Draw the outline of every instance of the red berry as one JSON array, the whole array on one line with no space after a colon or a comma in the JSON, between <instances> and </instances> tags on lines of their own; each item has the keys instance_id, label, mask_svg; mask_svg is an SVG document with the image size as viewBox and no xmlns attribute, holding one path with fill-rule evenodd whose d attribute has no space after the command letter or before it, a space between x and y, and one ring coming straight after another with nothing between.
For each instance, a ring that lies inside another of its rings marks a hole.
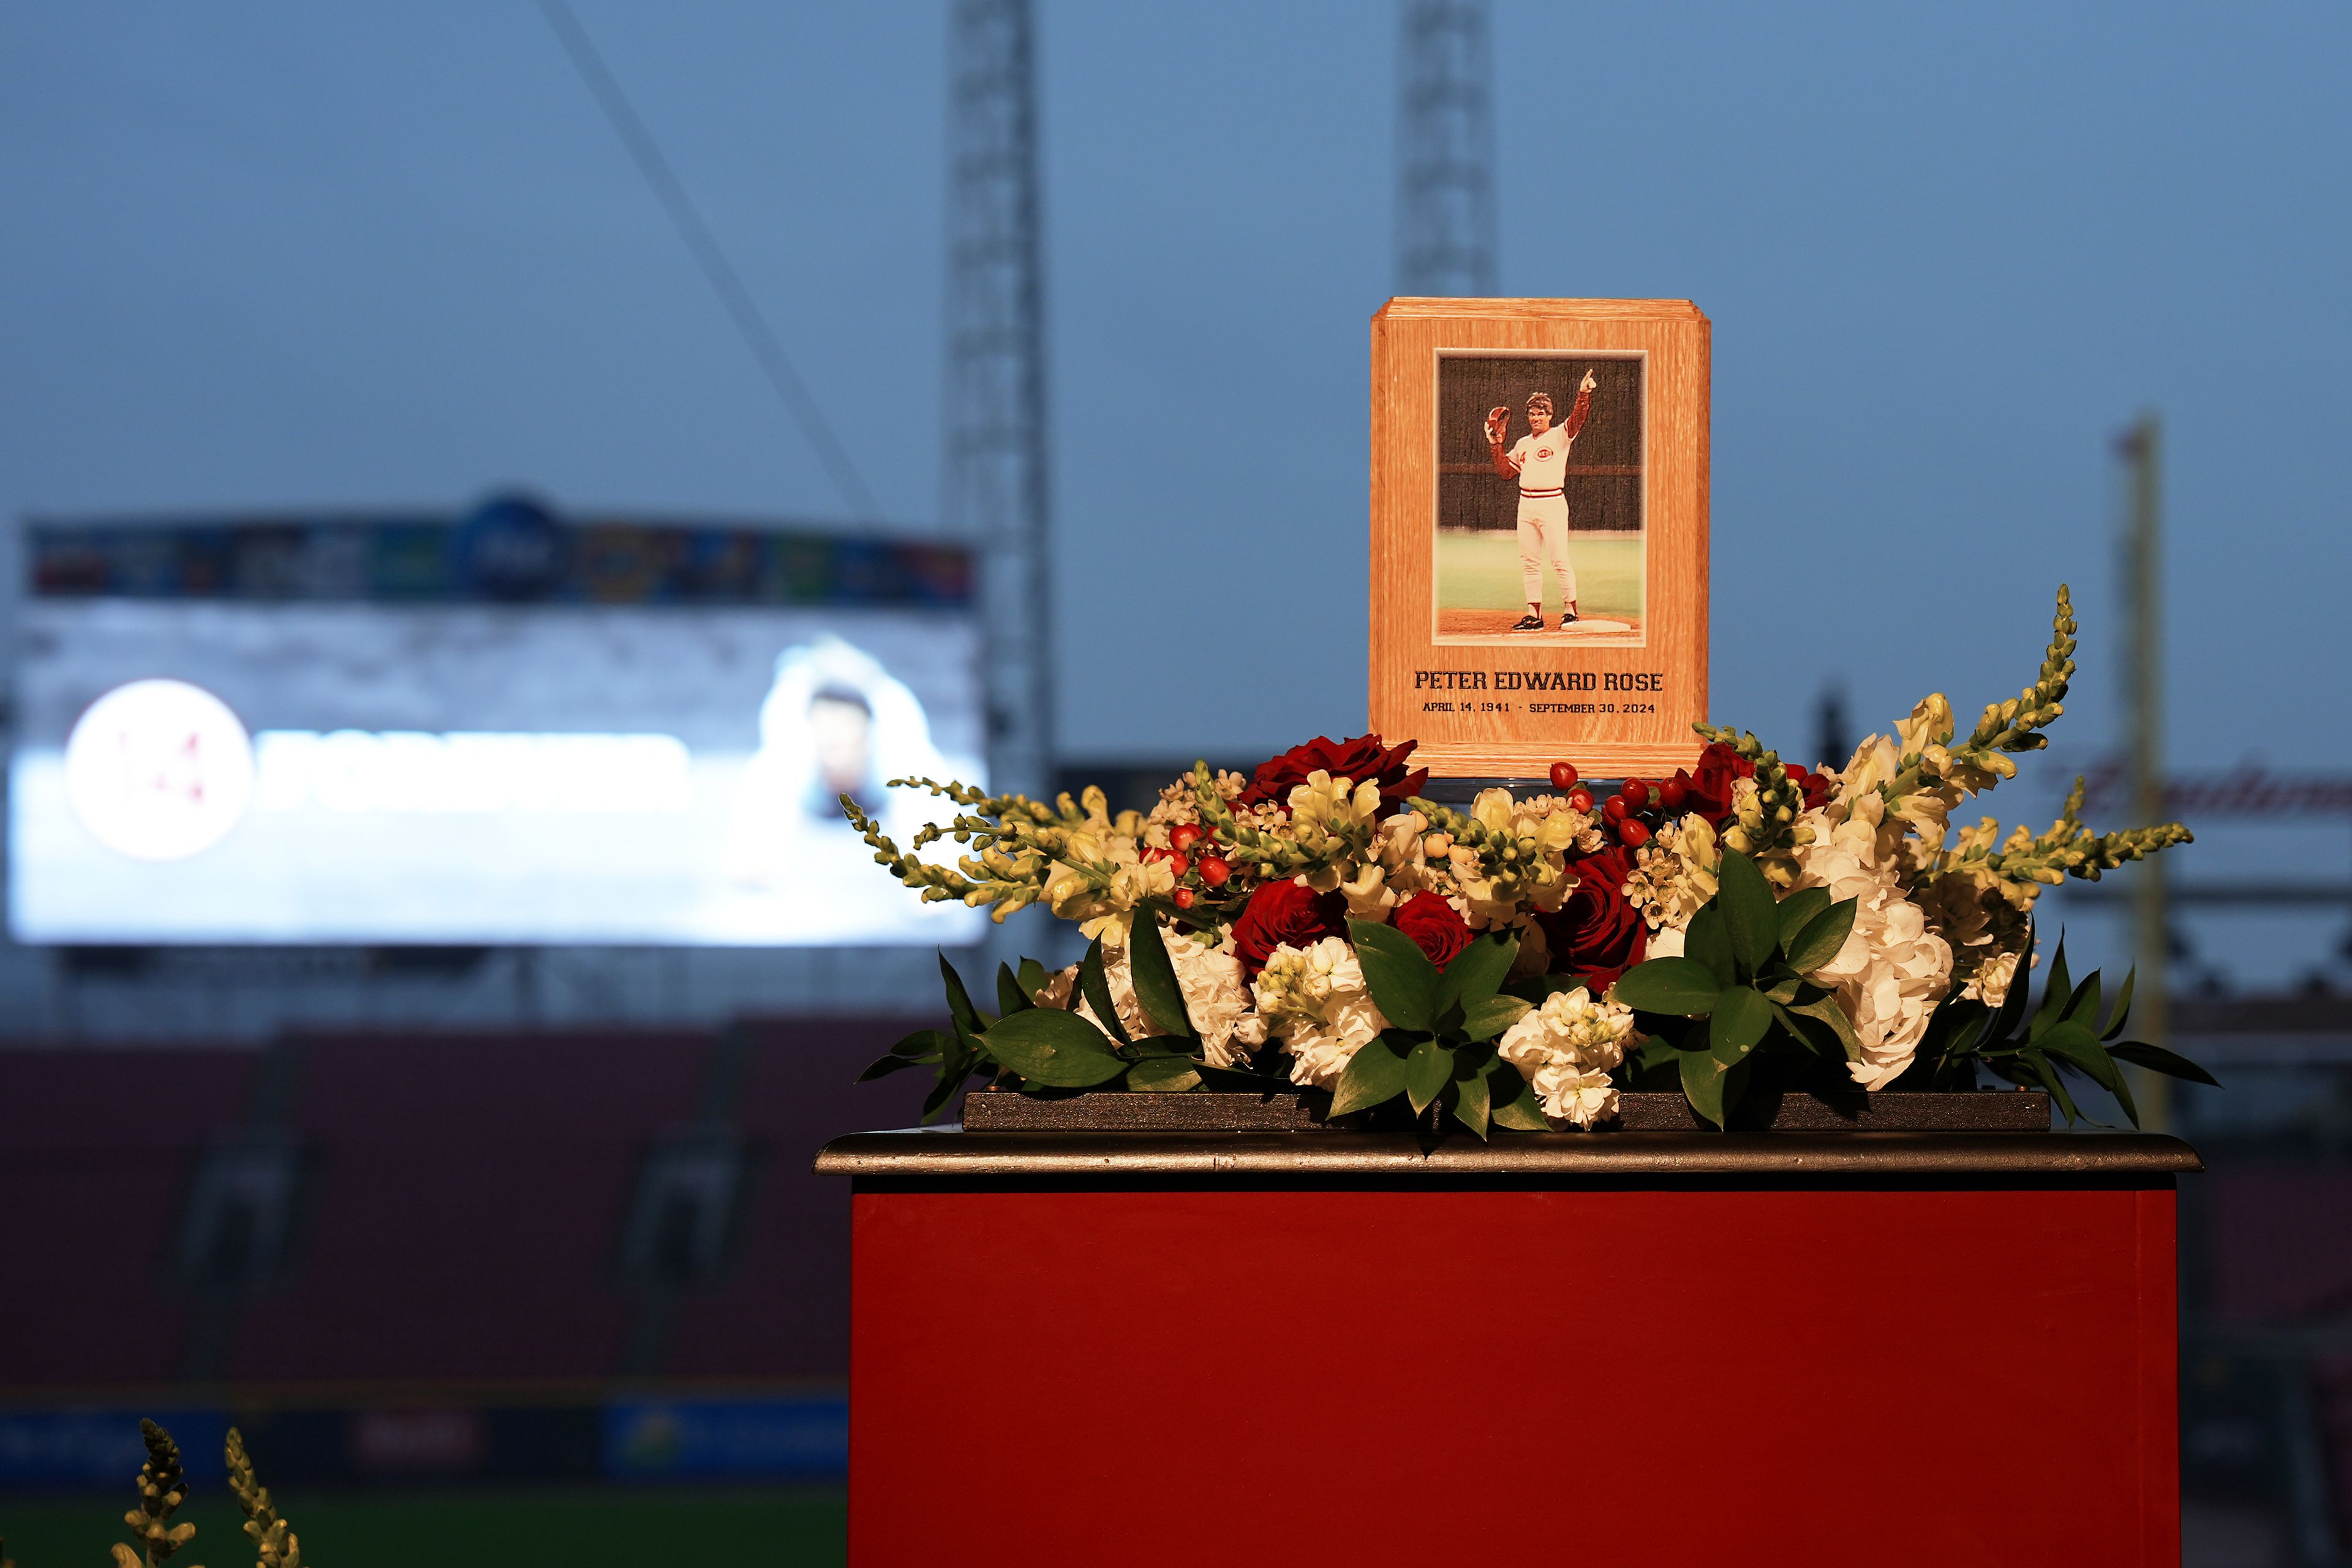
<instances>
[{"instance_id":1,"label":"red berry","mask_svg":"<svg viewBox=\"0 0 2352 1568\"><path fill-rule=\"evenodd\" d=\"M1550 782L1554 789L1563 791L1570 789L1577 784L1580 776L1577 769L1572 763L1564 761L1553 763L1549 770Z\"/></svg>"},{"instance_id":2,"label":"red berry","mask_svg":"<svg viewBox=\"0 0 2352 1568\"><path fill-rule=\"evenodd\" d=\"M1190 862L1184 855L1171 851L1167 857L1174 877L1180 879L1186 876L1191 868Z\"/></svg>"},{"instance_id":3,"label":"red berry","mask_svg":"<svg viewBox=\"0 0 2352 1568\"><path fill-rule=\"evenodd\" d=\"M1662 786L1661 793L1663 803L1668 809L1679 809L1685 803L1687 797L1687 787L1678 776L1669 781Z\"/></svg>"},{"instance_id":4,"label":"red berry","mask_svg":"<svg viewBox=\"0 0 2352 1568\"><path fill-rule=\"evenodd\" d=\"M1638 820L1627 820L1621 824L1618 830L1619 839L1628 847L1638 848L1648 841L1651 837L1651 831Z\"/></svg>"},{"instance_id":5,"label":"red berry","mask_svg":"<svg viewBox=\"0 0 2352 1568\"><path fill-rule=\"evenodd\" d=\"M1172 901L1179 910L1188 910L1193 907L1197 900L1197 896L1193 889L1187 888L1179 888L1172 893Z\"/></svg>"},{"instance_id":6,"label":"red berry","mask_svg":"<svg viewBox=\"0 0 2352 1568\"><path fill-rule=\"evenodd\" d=\"M1178 825L1170 834L1171 847L1179 853L1188 852L1204 836L1203 831L1197 824L1187 823Z\"/></svg>"},{"instance_id":7,"label":"red berry","mask_svg":"<svg viewBox=\"0 0 2352 1568\"><path fill-rule=\"evenodd\" d=\"M1570 793L1568 799L1572 807L1579 811L1588 813L1592 811L1594 804L1593 797L1589 790L1580 787Z\"/></svg>"},{"instance_id":8,"label":"red berry","mask_svg":"<svg viewBox=\"0 0 2352 1568\"><path fill-rule=\"evenodd\" d=\"M1612 822L1622 823L1626 819L1628 813L1628 803L1622 795L1611 797L1604 808L1604 816Z\"/></svg>"},{"instance_id":9,"label":"red berry","mask_svg":"<svg viewBox=\"0 0 2352 1568\"><path fill-rule=\"evenodd\" d=\"M1659 786L1649 786L1645 793L1647 798L1636 803L1637 806L1654 807L1662 802L1663 791Z\"/></svg>"},{"instance_id":10,"label":"red berry","mask_svg":"<svg viewBox=\"0 0 2352 1568\"><path fill-rule=\"evenodd\" d=\"M1201 880L1212 888L1223 887L1231 878L1231 869L1227 862L1217 857L1204 857L1198 866Z\"/></svg>"},{"instance_id":11,"label":"red berry","mask_svg":"<svg viewBox=\"0 0 2352 1568\"><path fill-rule=\"evenodd\" d=\"M1630 804L1638 805L1646 802L1648 786L1644 782L1637 778L1628 777L1622 784L1619 795Z\"/></svg>"}]
</instances>

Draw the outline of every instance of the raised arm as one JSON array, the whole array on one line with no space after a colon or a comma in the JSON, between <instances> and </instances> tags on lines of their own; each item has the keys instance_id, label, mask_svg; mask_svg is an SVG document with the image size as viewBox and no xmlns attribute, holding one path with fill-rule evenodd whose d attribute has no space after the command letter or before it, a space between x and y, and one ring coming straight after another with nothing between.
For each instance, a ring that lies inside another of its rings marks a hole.
<instances>
[{"instance_id":1,"label":"raised arm","mask_svg":"<svg viewBox=\"0 0 2352 1568\"><path fill-rule=\"evenodd\" d=\"M1486 433L1488 440L1491 460L1496 472L1507 477L1516 475L1520 468L1507 452L1505 444L1507 435L1509 411L1507 406L1497 406L1489 410L1486 424Z\"/></svg>"},{"instance_id":2,"label":"raised arm","mask_svg":"<svg viewBox=\"0 0 2352 1568\"><path fill-rule=\"evenodd\" d=\"M1578 395L1570 415L1563 426L1563 434L1568 440L1573 441L1580 433L1589 416L1592 392L1596 384L1594 375L1589 370L1579 385Z\"/></svg>"}]
</instances>

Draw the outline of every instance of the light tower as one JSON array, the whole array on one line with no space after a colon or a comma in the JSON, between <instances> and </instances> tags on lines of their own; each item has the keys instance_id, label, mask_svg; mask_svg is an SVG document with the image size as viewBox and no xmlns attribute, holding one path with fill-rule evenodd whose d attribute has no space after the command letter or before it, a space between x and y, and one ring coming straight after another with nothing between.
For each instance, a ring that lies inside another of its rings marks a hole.
<instances>
[{"instance_id":1,"label":"light tower","mask_svg":"<svg viewBox=\"0 0 2352 1568\"><path fill-rule=\"evenodd\" d=\"M1496 292L1496 220L1493 180L1495 156L1488 7L1484 0L1404 0L1400 9L1397 242L1399 291L1404 295L1488 298Z\"/></svg>"},{"instance_id":2,"label":"light tower","mask_svg":"<svg viewBox=\"0 0 2352 1568\"><path fill-rule=\"evenodd\" d=\"M1053 782L1048 548L1050 505L1034 37L1028 0L954 0L949 49L949 148L943 517L980 554L986 614L991 789L1047 795Z\"/></svg>"}]
</instances>

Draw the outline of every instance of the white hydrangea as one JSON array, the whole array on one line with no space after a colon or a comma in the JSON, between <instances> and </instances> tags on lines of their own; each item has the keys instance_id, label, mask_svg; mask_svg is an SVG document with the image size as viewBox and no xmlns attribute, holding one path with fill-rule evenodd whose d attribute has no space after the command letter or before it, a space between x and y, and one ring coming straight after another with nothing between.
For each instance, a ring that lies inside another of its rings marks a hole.
<instances>
[{"instance_id":1,"label":"white hydrangea","mask_svg":"<svg viewBox=\"0 0 2352 1568\"><path fill-rule=\"evenodd\" d=\"M1948 942L1930 929L1922 910L1904 897L1898 866L1878 857L1884 842L1874 823L1858 814L1846 821L1832 823L1830 811L1813 811L1800 820L1813 829L1813 840L1796 848L1797 888L1823 887L1834 900L1856 900L1856 919L1847 941L1831 961L1809 977L1832 990L1853 1026L1864 1059L1848 1065L1851 1073L1867 1090L1883 1088L1910 1065L1936 1005L1949 990L1954 956Z\"/></svg>"},{"instance_id":2,"label":"white hydrangea","mask_svg":"<svg viewBox=\"0 0 2352 1568\"><path fill-rule=\"evenodd\" d=\"M1596 1002L1580 987L1552 994L1512 1026L1498 1042L1498 1055L1517 1068L1533 1089L1548 1120L1588 1129L1596 1121L1617 1115L1620 1095L1607 1075L1621 1063L1634 1022L1632 1009L1611 1002Z\"/></svg>"},{"instance_id":3,"label":"white hydrangea","mask_svg":"<svg viewBox=\"0 0 2352 1568\"><path fill-rule=\"evenodd\" d=\"M1265 1022L1250 1010L1251 996L1244 984L1242 966L1236 955L1186 935L1169 933L1164 941L1192 1023L1202 1043L1205 1059L1214 1067L1236 1067L1246 1051L1265 1043Z\"/></svg>"},{"instance_id":4,"label":"white hydrangea","mask_svg":"<svg viewBox=\"0 0 2352 1568\"><path fill-rule=\"evenodd\" d=\"M1260 1020L1293 1058L1291 1080L1302 1086L1332 1089L1360 1047L1388 1026L1388 1022L1372 1002L1354 951L1345 939L1328 936L1305 948L1286 943L1276 949L1252 986Z\"/></svg>"}]
</instances>

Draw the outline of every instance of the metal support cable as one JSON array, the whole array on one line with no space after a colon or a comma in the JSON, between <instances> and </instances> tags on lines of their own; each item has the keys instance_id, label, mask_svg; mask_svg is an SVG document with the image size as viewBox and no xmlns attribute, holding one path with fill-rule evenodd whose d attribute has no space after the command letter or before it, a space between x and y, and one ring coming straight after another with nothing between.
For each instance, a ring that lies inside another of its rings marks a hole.
<instances>
[{"instance_id":1,"label":"metal support cable","mask_svg":"<svg viewBox=\"0 0 2352 1568\"><path fill-rule=\"evenodd\" d=\"M794 365L594 45L564 0L538 0L541 11L732 320L762 370L856 519L868 523L881 521L880 508Z\"/></svg>"}]
</instances>

